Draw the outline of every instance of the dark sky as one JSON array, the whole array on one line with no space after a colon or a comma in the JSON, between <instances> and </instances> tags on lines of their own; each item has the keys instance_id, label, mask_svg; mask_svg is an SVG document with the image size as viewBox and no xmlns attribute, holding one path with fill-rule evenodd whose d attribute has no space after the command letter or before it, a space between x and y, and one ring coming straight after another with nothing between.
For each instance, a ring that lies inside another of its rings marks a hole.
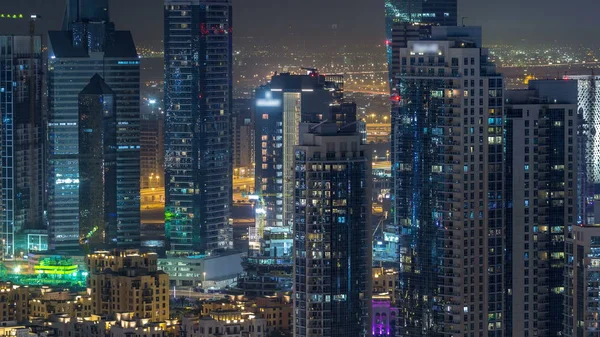
<instances>
[{"instance_id":1,"label":"dark sky","mask_svg":"<svg viewBox=\"0 0 600 337\"><path fill-rule=\"evenodd\" d=\"M234 31L237 36L254 36L257 44L266 44L286 40L310 43L316 35L318 43L338 41L340 45L358 43L377 43L383 40L383 0L234 0ZM600 11L600 0L459 0L459 15L468 17L467 25L482 25L487 43L503 42L535 44L543 43L600 45L597 34L600 30L598 15ZM111 0L111 15L118 28L132 30L137 44L159 46L162 35L162 0ZM40 30L59 28L64 8L64 0L0 0L2 12L20 12L26 14L35 12L44 16L44 20L39 24ZM0 22L0 33L27 33L27 23L23 21L5 20ZM332 31L332 24L337 24L337 36Z\"/></svg>"}]
</instances>

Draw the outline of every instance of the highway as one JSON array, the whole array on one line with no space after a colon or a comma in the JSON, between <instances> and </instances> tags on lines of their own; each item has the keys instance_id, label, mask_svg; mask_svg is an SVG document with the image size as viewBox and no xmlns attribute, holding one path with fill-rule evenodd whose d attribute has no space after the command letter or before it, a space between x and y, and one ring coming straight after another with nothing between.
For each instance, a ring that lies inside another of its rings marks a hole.
<instances>
[{"instance_id":1,"label":"highway","mask_svg":"<svg viewBox=\"0 0 600 337\"><path fill-rule=\"evenodd\" d=\"M142 222L146 224L159 224L164 223L164 201L165 191L164 187L158 187L156 188L148 188L142 189L140 193ZM242 197L242 193L248 194L249 193L253 193L254 189L254 178L249 177L234 179L233 182L233 187L234 193L233 198L234 202L241 203L248 203L248 197Z\"/></svg>"}]
</instances>

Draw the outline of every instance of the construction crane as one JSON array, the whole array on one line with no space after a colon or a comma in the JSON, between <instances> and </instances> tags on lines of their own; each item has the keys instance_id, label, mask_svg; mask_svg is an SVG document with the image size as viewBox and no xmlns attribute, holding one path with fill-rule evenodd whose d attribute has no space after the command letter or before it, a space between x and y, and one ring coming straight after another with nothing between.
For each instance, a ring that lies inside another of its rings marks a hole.
<instances>
[{"instance_id":1,"label":"construction crane","mask_svg":"<svg viewBox=\"0 0 600 337\"><path fill-rule=\"evenodd\" d=\"M30 192L30 206L32 210L36 210L39 206L37 197L39 194L38 187L36 181L38 166L33 164L35 161L35 126L42 123L36 119L36 86L35 41L36 21L42 17L36 14L31 14L28 18L22 14L0 14L0 19L29 19L30 53L28 68L28 77L29 121L30 125L28 134L29 138L29 158ZM29 215L29 222L35 226L40 219L36 219L37 211L32 211Z\"/></svg>"}]
</instances>

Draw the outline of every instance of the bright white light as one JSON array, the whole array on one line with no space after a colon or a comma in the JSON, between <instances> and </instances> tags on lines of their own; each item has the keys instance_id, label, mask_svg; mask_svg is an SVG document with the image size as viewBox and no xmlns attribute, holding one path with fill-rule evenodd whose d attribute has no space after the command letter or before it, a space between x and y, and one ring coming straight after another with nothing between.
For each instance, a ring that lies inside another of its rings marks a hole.
<instances>
[{"instance_id":1,"label":"bright white light","mask_svg":"<svg viewBox=\"0 0 600 337\"><path fill-rule=\"evenodd\" d=\"M261 208L258 208L254 211L258 214L266 214L266 211L265 210Z\"/></svg>"},{"instance_id":2,"label":"bright white light","mask_svg":"<svg viewBox=\"0 0 600 337\"><path fill-rule=\"evenodd\" d=\"M154 105L152 104L156 104L157 101L154 99L150 99L149 102L149 104Z\"/></svg>"},{"instance_id":3,"label":"bright white light","mask_svg":"<svg viewBox=\"0 0 600 337\"><path fill-rule=\"evenodd\" d=\"M20 266L15 266L13 270L15 274L19 274L21 271L21 270Z\"/></svg>"},{"instance_id":4,"label":"bright white light","mask_svg":"<svg viewBox=\"0 0 600 337\"><path fill-rule=\"evenodd\" d=\"M439 45L436 43L415 43L413 46L413 52L416 53L438 53L439 51Z\"/></svg>"},{"instance_id":5,"label":"bright white light","mask_svg":"<svg viewBox=\"0 0 600 337\"><path fill-rule=\"evenodd\" d=\"M257 99L256 102L256 106L259 107L277 107L281 106L281 100L265 99Z\"/></svg>"},{"instance_id":6,"label":"bright white light","mask_svg":"<svg viewBox=\"0 0 600 337\"><path fill-rule=\"evenodd\" d=\"M259 200L259 196L257 195L248 195L248 199L251 200Z\"/></svg>"}]
</instances>

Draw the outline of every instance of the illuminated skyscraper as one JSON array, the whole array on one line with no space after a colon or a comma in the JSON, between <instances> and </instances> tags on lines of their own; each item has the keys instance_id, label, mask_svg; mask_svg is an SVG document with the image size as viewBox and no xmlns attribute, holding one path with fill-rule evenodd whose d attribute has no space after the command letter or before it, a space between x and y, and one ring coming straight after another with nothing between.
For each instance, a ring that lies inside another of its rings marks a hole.
<instances>
[{"instance_id":1,"label":"illuminated skyscraper","mask_svg":"<svg viewBox=\"0 0 600 337\"><path fill-rule=\"evenodd\" d=\"M255 135L256 149L255 156L256 193L264 200L265 220L265 227L280 227L285 226L291 229L294 210L292 201L294 188L293 175L294 146L298 144L299 138L299 122L319 122L327 118L331 123L333 118L329 115L334 105L340 107L343 86L315 72L305 75L293 75L285 73L273 76L269 83L257 89L255 93L255 120L256 128ZM341 119L345 122L345 117L340 114ZM356 119L355 112L351 118Z\"/></svg>"},{"instance_id":2,"label":"illuminated skyscraper","mask_svg":"<svg viewBox=\"0 0 600 337\"><path fill-rule=\"evenodd\" d=\"M295 212L293 221L294 225L294 337L317 336L323 337L362 336L370 335L371 326L368 316L370 304L371 248L370 208L368 189L371 164L366 155L366 147L362 141L362 137L355 127L341 128L334 123L323 122L318 124L304 123L300 125L299 144L295 148L293 169L295 186L294 197Z\"/></svg>"},{"instance_id":3,"label":"illuminated skyscraper","mask_svg":"<svg viewBox=\"0 0 600 337\"><path fill-rule=\"evenodd\" d=\"M208 253L218 250L233 248L233 234L230 220L232 196L232 0L165 0L164 15L165 91L165 145L166 235L171 251L187 253L195 252Z\"/></svg>"},{"instance_id":4,"label":"illuminated skyscraper","mask_svg":"<svg viewBox=\"0 0 600 337\"><path fill-rule=\"evenodd\" d=\"M447 26L457 26L457 8L458 10L457 0L385 0L386 18L388 31L390 31L394 23L402 22L411 23L420 23L432 25Z\"/></svg>"},{"instance_id":5,"label":"illuminated skyscraper","mask_svg":"<svg viewBox=\"0 0 600 337\"><path fill-rule=\"evenodd\" d=\"M139 95L140 68L138 55L130 31L117 31L109 20L107 1L71 0L67 2L67 14L64 25L70 30L49 31L48 90L48 198L49 248L56 250L76 250L88 234L79 231L79 167L78 158L80 151L88 151L79 148L78 125L78 96L94 75L99 74L113 90L117 100L116 112L117 124L117 221L121 235L109 244L133 249L139 245L140 227L140 146L139 123L140 116Z\"/></svg>"},{"instance_id":6,"label":"illuminated skyscraper","mask_svg":"<svg viewBox=\"0 0 600 337\"><path fill-rule=\"evenodd\" d=\"M396 49L406 47L405 40L410 39L419 39L419 35L429 35L429 29L422 26L456 26L458 17L457 11L458 9L457 0L385 0L386 35L387 41L388 65L391 74L393 57L392 52ZM390 75L390 81L394 78Z\"/></svg>"},{"instance_id":7,"label":"illuminated skyscraper","mask_svg":"<svg viewBox=\"0 0 600 337\"><path fill-rule=\"evenodd\" d=\"M26 236L23 232L28 229L45 229L43 218L43 176L44 168L43 161L42 134L43 124L41 111L42 87L41 37L35 36L32 41L29 36L0 36L0 98L1 114L0 150L2 155L0 177L0 185L2 189L0 195L0 248L4 256L9 257L26 251ZM31 48L31 42L33 42L33 54Z\"/></svg>"},{"instance_id":8,"label":"illuminated skyscraper","mask_svg":"<svg viewBox=\"0 0 600 337\"><path fill-rule=\"evenodd\" d=\"M298 144L300 136L299 124L305 122L319 123L326 120L341 127L356 121L356 104L343 101L343 77L339 75L321 75L314 69L308 69L307 74L295 75L284 73L272 77L269 83L256 89L254 101L255 107L255 169L257 202L255 227L250 229L250 247L246 267L249 276L272 277L280 280L286 278L281 284L284 291L290 286L292 265L293 252L292 245L293 216L296 208L294 202L294 146Z\"/></svg>"},{"instance_id":9,"label":"illuminated skyscraper","mask_svg":"<svg viewBox=\"0 0 600 337\"><path fill-rule=\"evenodd\" d=\"M432 27L431 40L410 41L399 53L401 69L399 75L397 104L392 111L392 150L393 198L392 213L399 236L399 313L398 336L503 336L504 294L504 228L503 79L488 60L487 51L481 47L481 30L477 27Z\"/></svg>"},{"instance_id":10,"label":"illuminated skyscraper","mask_svg":"<svg viewBox=\"0 0 600 337\"><path fill-rule=\"evenodd\" d=\"M600 223L600 107L600 76L590 75L582 75L572 76L570 75L564 78L577 81L578 111L582 119L582 123L580 131L581 139L579 153L581 159L578 170L579 180L579 186L577 194L581 197L578 203L579 207L578 216L578 223L590 226Z\"/></svg>"}]
</instances>

